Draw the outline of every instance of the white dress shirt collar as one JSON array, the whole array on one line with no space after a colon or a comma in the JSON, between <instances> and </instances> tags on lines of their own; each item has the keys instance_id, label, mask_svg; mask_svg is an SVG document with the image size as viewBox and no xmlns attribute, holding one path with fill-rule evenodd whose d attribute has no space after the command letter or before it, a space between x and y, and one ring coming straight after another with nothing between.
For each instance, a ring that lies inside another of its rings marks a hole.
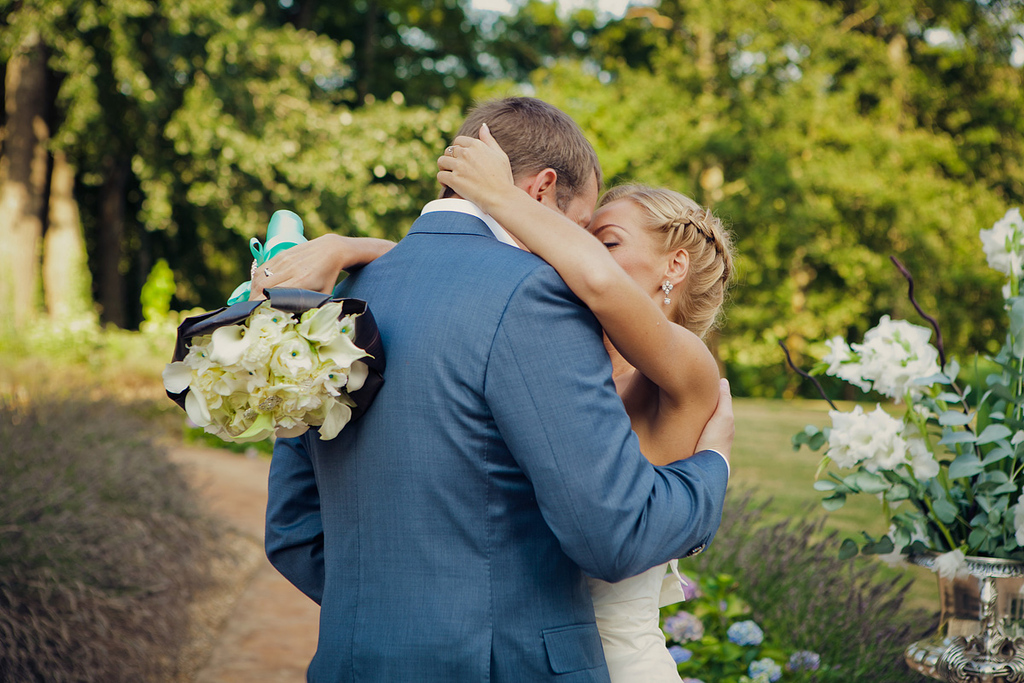
<instances>
[{"instance_id":1,"label":"white dress shirt collar","mask_svg":"<svg viewBox=\"0 0 1024 683\"><path fill-rule=\"evenodd\" d=\"M467 200L459 198L444 198L431 201L421 210L421 215L443 211L456 212L471 215L483 221L500 242L519 248L508 232L489 215L483 212L478 206Z\"/></svg>"}]
</instances>

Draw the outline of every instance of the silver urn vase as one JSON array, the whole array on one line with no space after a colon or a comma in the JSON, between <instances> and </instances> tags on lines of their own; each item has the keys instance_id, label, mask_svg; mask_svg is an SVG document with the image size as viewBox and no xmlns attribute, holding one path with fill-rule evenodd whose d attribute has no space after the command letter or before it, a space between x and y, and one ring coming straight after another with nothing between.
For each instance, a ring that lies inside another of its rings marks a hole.
<instances>
[{"instance_id":1,"label":"silver urn vase","mask_svg":"<svg viewBox=\"0 0 1024 683\"><path fill-rule=\"evenodd\" d=\"M1024 683L1024 597L1021 593L1024 582L1024 563L1011 560L969 556L965 559L970 577L951 579L939 578L941 606L940 635L933 639L913 643L904 651L909 668L930 677L954 683ZM924 554L910 557L910 562L933 569L937 554Z\"/></svg>"}]
</instances>

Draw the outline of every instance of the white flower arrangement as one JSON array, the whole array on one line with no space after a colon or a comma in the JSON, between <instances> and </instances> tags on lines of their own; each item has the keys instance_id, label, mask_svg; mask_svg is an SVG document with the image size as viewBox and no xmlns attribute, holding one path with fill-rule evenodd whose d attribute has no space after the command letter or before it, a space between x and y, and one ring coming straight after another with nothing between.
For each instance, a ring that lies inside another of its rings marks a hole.
<instances>
[{"instance_id":1,"label":"white flower arrangement","mask_svg":"<svg viewBox=\"0 0 1024 683\"><path fill-rule=\"evenodd\" d=\"M254 309L244 322L216 328L211 334L192 337L185 358L168 364L163 373L164 386L170 395L187 391L183 404L190 419L206 431L229 441L244 442L264 440L272 435L297 436L312 426L318 427L321 440L333 439L352 418L354 403L348 394L361 389L370 371L362 359L373 357L354 343L358 314L343 315L342 302L329 301L298 316L272 308L267 300Z\"/></svg>"},{"instance_id":2,"label":"white flower arrangement","mask_svg":"<svg viewBox=\"0 0 1024 683\"><path fill-rule=\"evenodd\" d=\"M849 495L867 494L879 497L889 532L877 539L866 533L860 543L847 538L840 551L841 558L863 553L881 555L888 561L926 551L938 554L935 566L946 577L963 571L966 555L1024 560L1024 298L1020 293L1024 273L1024 222L1018 209L1012 209L990 229L979 231L988 264L1008 277L1003 292L1010 327L1001 350L992 360L1000 370L979 379L985 386L961 388L956 381L961 368L955 360L946 360L938 324L913 300L913 278L897 260L892 260L911 284L911 302L932 329L883 316L858 345L836 337L825 342L828 352L810 374L793 367L808 379L822 373L893 399L888 411L879 405L869 412L859 405L846 412L832 407L830 428L808 427L793 437L794 447L826 448L815 489L824 492L823 506L830 511L841 507Z\"/></svg>"}]
</instances>

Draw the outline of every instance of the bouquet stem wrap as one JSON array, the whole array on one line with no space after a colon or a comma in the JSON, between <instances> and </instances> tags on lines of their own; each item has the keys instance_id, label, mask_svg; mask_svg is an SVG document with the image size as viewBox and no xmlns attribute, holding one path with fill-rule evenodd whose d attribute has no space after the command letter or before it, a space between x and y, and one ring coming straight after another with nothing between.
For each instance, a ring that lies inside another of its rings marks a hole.
<instances>
[{"instance_id":1,"label":"bouquet stem wrap","mask_svg":"<svg viewBox=\"0 0 1024 683\"><path fill-rule=\"evenodd\" d=\"M352 344L367 355L357 358L368 370L360 386L350 391L343 389L339 401L351 408L350 422L362 415L370 405L382 385L385 365L384 351L378 328L366 302L356 299L334 297L309 290L278 288L265 290L270 308L298 319L303 314L328 304L340 304L338 322L351 316L354 320L354 332L350 332ZM254 312L266 301L243 301L220 309L186 319L179 327L171 366L179 367L188 355L194 338L210 335L228 326L244 327ZM165 384L169 398L188 412L187 404L191 387L185 387L183 391L172 391L165 371ZM248 430L245 434L226 435L223 431L218 434L228 440L257 440L254 430ZM249 330L239 330L240 335ZM270 418L264 417L264 425Z\"/></svg>"}]
</instances>

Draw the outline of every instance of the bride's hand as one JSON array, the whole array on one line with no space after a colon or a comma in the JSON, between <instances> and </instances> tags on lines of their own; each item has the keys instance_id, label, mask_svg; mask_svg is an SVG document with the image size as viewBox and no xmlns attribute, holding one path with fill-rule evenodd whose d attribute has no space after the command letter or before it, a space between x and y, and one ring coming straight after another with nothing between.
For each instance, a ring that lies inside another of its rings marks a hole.
<instances>
[{"instance_id":1,"label":"bride's hand","mask_svg":"<svg viewBox=\"0 0 1024 683\"><path fill-rule=\"evenodd\" d=\"M438 160L439 172L437 176L440 183L450 188L461 197L471 201L487 211L491 203L514 188L514 179L508 157L491 134L486 124L482 124L479 132L480 138L458 136Z\"/></svg>"},{"instance_id":2,"label":"bride's hand","mask_svg":"<svg viewBox=\"0 0 1024 683\"><path fill-rule=\"evenodd\" d=\"M695 452L709 449L717 451L726 459L727 463L731 461L731 450L734 437L734 419L731 394L728 379L719 379L719 400L715 411L705 426L696 446Z\"/></svg>"},{"instance_id":3,"label":"bride's hand","mask_svg":"<svg viewBox=\"0 0 1024 683\"><path fill-rule=\"evenodd\" d=\"M334 234L327 234L304 243L298 244L278 254L257 269L252 278L250 293L250 300L265 298L264 289L284 287L305 289L330 294L337 283L340 272L346 267L344 237Z\"/></svg>"}]
</instances>

